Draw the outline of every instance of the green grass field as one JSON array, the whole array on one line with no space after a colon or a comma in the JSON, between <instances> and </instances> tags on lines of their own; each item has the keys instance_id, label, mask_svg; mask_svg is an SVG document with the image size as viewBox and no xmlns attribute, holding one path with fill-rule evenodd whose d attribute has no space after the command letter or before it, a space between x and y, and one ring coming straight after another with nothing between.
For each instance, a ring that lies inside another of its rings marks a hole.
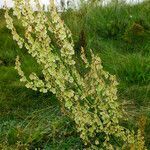
<instances>
[{"instance_id":1,"label":"green grass field","mask_svg":"<svg viewBox=\"0 0 150 150\"><path fill-rule=\"evenodd\" d=\"M150 150L150 12L149 14L150 6L149 1L139 4L133 5L129 5L121 3L116 5L112 4L106 7L94 6L83 6L77 11L69 10L63 13L62 17L72 32L75 43L76 54L78 62L80 62L78 58L81 46L85 47L87 56L89 56L89 49L91 49L101 57L104 68L112 74L116 74L119 81L118 92L119 101L123 104L123 106L126 110L130 120L125 124L131 129L136 129L139 119L146 118L145 135L146 147ZM24 150L27 148L31 150L38 148L46 150L74 150L83 149L84 147L79 135L76 131L74 123L67 117L61 114L61 111L55 95L50 93L46 94L42 94L25 88L23 84L19 81L19 77L14 67L15 59L17 55L20 55L23 65L23 69L27 75L34 70L36 72L40 75L40 68L32 58L27 53L25 49L20 50L17 45L12 39L10 31L5 26L4 14L3 10L0 10L0 149L9 150ZM23 32L18 22L14 21L18 31ZM78 63L77 66L82 73L83 71L82 66Z\"/></svg>"}]
</instances>

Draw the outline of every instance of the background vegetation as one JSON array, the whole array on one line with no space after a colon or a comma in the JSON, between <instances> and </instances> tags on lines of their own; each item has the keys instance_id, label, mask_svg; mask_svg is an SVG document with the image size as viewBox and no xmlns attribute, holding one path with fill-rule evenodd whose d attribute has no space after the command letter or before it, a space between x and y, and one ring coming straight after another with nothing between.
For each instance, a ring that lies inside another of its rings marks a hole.
<instances>
[{"instance_id":1,"label":"background vegetation","mask_svg":"<svg viewBox=\"0 0 150 150\"><path fill-rule=\"evenodd\" d=\"M145 138L148 149L150 149L150 85L150 12L149 14L150 6L149 1L146 1L140 4L130 5L123 3L112 3L105 7L91 5L83 5L78 11L68 10L62 13L62 18L71 30L72 32L75 43L76 55L78 62L77 66L81 72L84 72L78 56L80 55L80 46L85 47L87 56L89 53L89 49L93 49L95 53L99 54L103 62L104 68L112 74L116 74L119 81L118 93L119 99L127 111L127 115L129 116L129 123L123 123L131 129L136 128L140 124L145 132ZM19 82L19 77L17 73L14 69L14 64L17 53L19 54L24 63L23 62L23 67L27 75L34 69L34 71L40 74L40 69L36 63L27 53L25 49L20 50L12 39L10 32L5 26L4 11L0 9L0 149L19 149L23 150L27 148L32 150L36 148L58 150L83 149L83 144L75 130L74 123L69 120L66 116L62 115L56 98L51 93L43 94L25 88L23 84ZM18 30L21 34L22 30L18 22L14 22Z\"/></svg>"}]
</instances>

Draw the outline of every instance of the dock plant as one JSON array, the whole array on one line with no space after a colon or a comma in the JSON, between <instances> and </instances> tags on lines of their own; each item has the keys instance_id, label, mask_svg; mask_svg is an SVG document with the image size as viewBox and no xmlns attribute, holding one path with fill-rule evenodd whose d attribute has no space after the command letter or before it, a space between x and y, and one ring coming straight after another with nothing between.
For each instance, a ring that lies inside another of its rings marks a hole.
<instances>
[{"instance_id":1,"label":"dock plant","mask_svg":"<svg viewBox=\"0 0 150 150\"><path fill-rule=\"evenodd\" d=\"M85 49L81 47L81 58L86 69L86 73L82 74L79 72L76 66L74 44L71 32L61 18L55 6L54 1L51 1L47 12L44 12L38 0L35 0L35 7L31 6L30 0L14 0L13 15L22 25L24 32L23 36L20 35L14 25L12 17L9 12L9 8L6 7L5 17L6 19L7 28L11 30L13 38L21 49L26 49L29 54L35 59L42 69L43 78L39 77L34 71L27 77L22 69L19 56L17 56L15 69L17 70L20 77L20 81L24 83L26 87L36 91L39 91L44 93L51 92L56 95L61 107L63 113L72 119L76 125L76 129L83 141L85 149L94 150L100 149L104 150L125 149L136 149L135 143L137 142L135 133L121 124L124 119L126 122L126 117L117 96L117 87L118 83L115 75L111 75L110 73L103 69L102 62L99 56L95 54L92 50L90 51L91 59L87 59L85 53ZM139 142L143 137L140 138L140 132L139 130L138 135ZM143 141L141 150L145 149Z\"/></svg>"}]
</instances>

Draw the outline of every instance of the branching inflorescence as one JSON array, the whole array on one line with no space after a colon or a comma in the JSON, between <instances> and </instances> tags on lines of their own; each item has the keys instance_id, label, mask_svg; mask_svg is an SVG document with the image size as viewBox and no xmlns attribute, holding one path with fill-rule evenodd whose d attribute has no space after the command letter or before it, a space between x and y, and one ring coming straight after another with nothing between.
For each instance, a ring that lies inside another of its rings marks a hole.
<instances>
[{"instance_id":1,"label":"branching inflorescence","mask_svg":"<svg viewBox=\"0 0 150 150\"><path fill-rule=\"evenodd\" d=\"M86 149L106 149L110 150L123 148L128 149L137 142L134 133L128 129L120 125L120 120L124 120L124 114L117 99L117 87L118 83L115 76L110 74L103 69L100 58L91 51L91 61L89 62L86 57L83 48L81 48L81 57L85 66L88 70L85 75L81 75L76 68L74 57L74 45L71 33L59 16L52 0L49 8L49 14L44 12L38 1L39 0L35 0L37 12L30 6L30 0L14 0L13 15L21 22L24 29L24 37L21 37L17 32L13 23L13 20L9 14L9 10L7 7L5 15L7 26L11 31L14 39L20 48L26 48L29 54L36 59L37 63L41 66L44 79L40 79L33 71L27 78L21 68L21 64L18 55L16 59L16 68L21 78L20 81L24 82L26 87L34 90L38 90L44 93L51 92L56 95L64 111L70 118L74 120L78 132L85 145Z\"/></svg>"}]
</instances>

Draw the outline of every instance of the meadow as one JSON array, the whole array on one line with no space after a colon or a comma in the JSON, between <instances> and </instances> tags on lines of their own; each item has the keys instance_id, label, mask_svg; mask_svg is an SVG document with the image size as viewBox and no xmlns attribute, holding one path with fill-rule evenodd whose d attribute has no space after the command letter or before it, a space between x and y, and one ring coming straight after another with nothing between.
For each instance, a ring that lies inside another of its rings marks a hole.
<instances>
[{"instance_id":1,"label":"meadow","mask_svg":"<svg viewBox=\"0 0 150 150\"><path fill-rule=\"evenodd\" d=\"M149 1L145 1L145 2L133 5L130 5L123 3L116 4L112 3L106 7L90 5L91 6L83 5L79 10L75 11L70 9L62 13L61 17L72 32L75 44L77 67L80 72L84 72L79 55L81 54L80 47L84 47L88 58L89 54L89 50L92 49L95 53L99 55L102 60L104 68L112 74L116 75L119 82L118 91L119 100L126 111L129 121L124 123L129 129L137 129L140 124L145 132L145 140L147 148L150 149L150 68L150 5ZM19 76L14 68L15 60L16 56L19 55L23 63L23 69L27 75L34 70L40 77L40 68L33 58L28 54L25 49L20 50L16 43L13 40L10 32L6 27L4 16L4 11L0 9L0 149L9 150L25 150L26 148L30 150L36 149L53 150L74 150L83 149L84 146L80 137L75 128L74 122L61 113L60 107L58 101L55 96L51 93L44 94L27 89L19 80ZM22 34L22 29L16 20L15 25L18 31Z\"/></svg>"}]
</instances>

